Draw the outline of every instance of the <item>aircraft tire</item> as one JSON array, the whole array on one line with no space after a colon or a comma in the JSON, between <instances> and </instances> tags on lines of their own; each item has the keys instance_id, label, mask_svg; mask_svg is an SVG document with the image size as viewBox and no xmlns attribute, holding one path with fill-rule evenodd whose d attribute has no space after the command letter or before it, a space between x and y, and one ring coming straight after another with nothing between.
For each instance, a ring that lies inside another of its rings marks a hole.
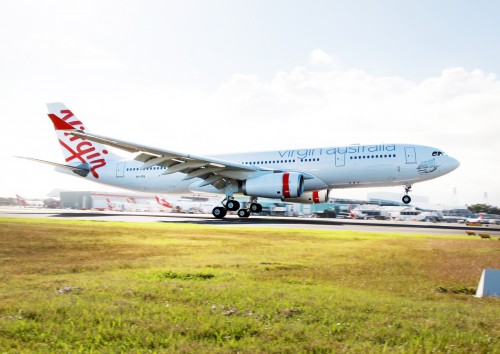
<instances>
[{"instance_id":1,"label":"aircraft tire","mask_svg":"<svg viewBox=\"0 0 500 354\"><path fill-rule=\"evenodd\" d=\"M404 195L402 199L403 203L408 204L411 202L411 197L407 195Z\"/></svg>"},{"instance_id":2,"label":"aircraft tire","mask_svg":"<svg viewBox=\"0 0 500 354\"><path fill-rule=\"evenodd\" d=\"M239 217L244 218L249 217L250 215L250 211L247 209L242 209L238 210L238 213L237 213Z\"/></svg>"},{"instance_id":3,"label":"aircraft tire","mask_svg":"<svg viewBox=\"0 0 500 354\"><path fill-rule=\"evenodd\" d=\"M226 203L227 210L234 211L238 210L240 207L240 203L236 200L231 200Z\"/></svg>"},{"instance_id":4,"label":"aircraft tire","mask_svg":"<svg viewBox=\"0 0 500 354\"><path fill-rule=\"evenodd\" d=\"M212 211L212 213L215 218L221 219L225 217L227 212L225 208L221 207L215 207Z\"/></svg>"},{"instance_id":5,"label":"aircraft tire","mask_svg":"<svg viewBox=\"0 0 500 354\"><path fill-rule=\"evenodd\" d=\"M262 212L262 205L258 203L252 203L250 206L250 211L253 213L258 213Z\"/></svg>"}]
</instances>

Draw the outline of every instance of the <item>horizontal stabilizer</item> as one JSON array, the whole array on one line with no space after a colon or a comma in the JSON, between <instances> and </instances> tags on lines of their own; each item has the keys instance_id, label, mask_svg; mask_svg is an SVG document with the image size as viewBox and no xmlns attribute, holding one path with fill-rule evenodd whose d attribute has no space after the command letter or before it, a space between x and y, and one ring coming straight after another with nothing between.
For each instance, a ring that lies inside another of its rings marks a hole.
<instances>
[{"instance_id":1,"label":"horizontal stabilizer","mask_svg":"<svg viewBox=\"0 0 500 354\"><path fill-rule=\"evenodd\" d=\"M15 157L20 158L37 162L42 163L61 168L69 170L80 176L85 177L89 174L90 170L90 166L87 164L81 164L77 166L73 166L62 164L34 158L17 156Z\"/></svg>"}]
</instances>

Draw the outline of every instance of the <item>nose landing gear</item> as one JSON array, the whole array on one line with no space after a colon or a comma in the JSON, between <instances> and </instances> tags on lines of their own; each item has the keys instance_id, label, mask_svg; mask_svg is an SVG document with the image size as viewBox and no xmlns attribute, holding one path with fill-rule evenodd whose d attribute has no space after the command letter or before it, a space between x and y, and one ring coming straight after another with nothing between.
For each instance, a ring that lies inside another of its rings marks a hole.
<instances>
[{"instance_id":1,"label":"nose landing gear","mask_svg":"<svg viewBox=\"0 0 500 354\"><path fill-rule=\"evenodd\" d=\"M404 185L405 190L405 194L402 199L403 203L405 204L409 204L411 202L411 198L408 194L411 190L412 186L411 184L408 184Z\"/></svg>"}]
</instances>

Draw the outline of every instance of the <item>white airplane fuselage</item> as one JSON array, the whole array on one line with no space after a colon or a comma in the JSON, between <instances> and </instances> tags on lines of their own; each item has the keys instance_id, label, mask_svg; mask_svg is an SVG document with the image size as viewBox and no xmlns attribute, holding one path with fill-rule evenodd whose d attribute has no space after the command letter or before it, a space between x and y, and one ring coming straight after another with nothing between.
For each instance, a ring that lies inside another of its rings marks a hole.
<instances>
[{"instance_id":1,"label":"white airplane fuselage","mask_svg":"<svg viewBox=\"0 0 500 354\"><path fill-rule=\"evenodd\" d=\"M230 211L237 211L238 217L246 217L263 211L257 198L269 198L301 203L324 203L328 201L330 190L340 188L377 187L403 185L405 190L402 200L406 205L412 201L408 194L414 183L439 177L452 171L459 166L459 162L436 148L418 145L403 144L354 145L337 147L226 154L213 156L203 156L140 144L113 137L91 133L83 122L61 102L47 103L48 116L52 122L65 160L64 164L32 158L27 159L55 166L58 171L103 184L137 191L170 194L204 193L225 195L220 206L214 207L212 214L217 218L222 218ZM134 154L133 159L126 159L109 150L109 146ZM247 195L250 201L241 203L234 199L234 195Z\"/></svg>"},{"instance_id":2,"label":"white airplane fuselage","mask_svg":"<svg viewBox=\"0 0 500 354\"><path fill-rule=\"evenodd\" d=\"M341 147L289 150L221 155L213 156L215 158L275 170L294 171L310 173L313 177L304 181L304 192L310 191L341 188L375 187L408 185L442 176L456 169L460 165L457 160L443 153L436 154L439 149L427 146L406 144L385 144L381 145L354 145ZM197 178L185 180L186 174L180 173L163 174L169 169L157 166L142 169L143 162L132 160L112 160L94 170L98 176L90 174L84 178L104 184L139 191L172 194L183 194L195 192L224 194L224 190L219 190L212 185L200 186L204 180ZM74 174L63 169L57 169L61 172ZM237 194L242 192L238 189Z\"/></svg>"}]
</instances>

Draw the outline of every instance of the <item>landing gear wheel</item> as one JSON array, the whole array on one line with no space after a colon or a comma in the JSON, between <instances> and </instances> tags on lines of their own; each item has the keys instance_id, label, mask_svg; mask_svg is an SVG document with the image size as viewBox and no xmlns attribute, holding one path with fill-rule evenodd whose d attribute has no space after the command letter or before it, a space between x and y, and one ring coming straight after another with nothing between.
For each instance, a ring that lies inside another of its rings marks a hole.
<instances>
[{"instance_id":1,"label":"landing gear wheel","mask_svg":"<svg viewBox=\"0 0 500 354\"><path fill-rule=\"evenodd\" d=\"M216 218L221 219L225 217L227 212L225 208L221 207L215 207L212 212L213 216Z\"/></svg>"},{"instance_id":2,"label":"landing gear wheel","mask_svg":"<svg viewBox=\"0 0 500 354\"><path fill-rule=\"evenodd\" d=\"M411 197L407 195L404 195L402 199L403 203L408 204L411 202Z\"/></svg>"},{"instance_id":3,"label":"landing gear wheel","mask_svg":"<svg viewBox=\"0 0 500 354\"><path fill-rule=\"evenodd\" d=\"M258 213L262 212L262 205L258 203L252 203L249 208L250 212L254 213Z\"/></svg>"},{"instance_id":4,"label":"landing gear wheel","mask_svg":"<svg viewBox=\"0 0 500 354\"><path fill-rule=\"evenodd\" d=\"M227 209L227 210L231 211L235 211L239 209L240 207L240 203L238 201L234 200L229 200L226 205Z\"/></svg>"},{"instance_id":5,"label":"landing gear wheel","mask_svg":"<svg viewBox=\"0 0 500 354\"><path fill-rule=\"evenodd\" d=\"M247 209L239 209L237 213L239 217L244 218L245 218L250 216L250 211Z\"/></svg>"}]
</instances>

